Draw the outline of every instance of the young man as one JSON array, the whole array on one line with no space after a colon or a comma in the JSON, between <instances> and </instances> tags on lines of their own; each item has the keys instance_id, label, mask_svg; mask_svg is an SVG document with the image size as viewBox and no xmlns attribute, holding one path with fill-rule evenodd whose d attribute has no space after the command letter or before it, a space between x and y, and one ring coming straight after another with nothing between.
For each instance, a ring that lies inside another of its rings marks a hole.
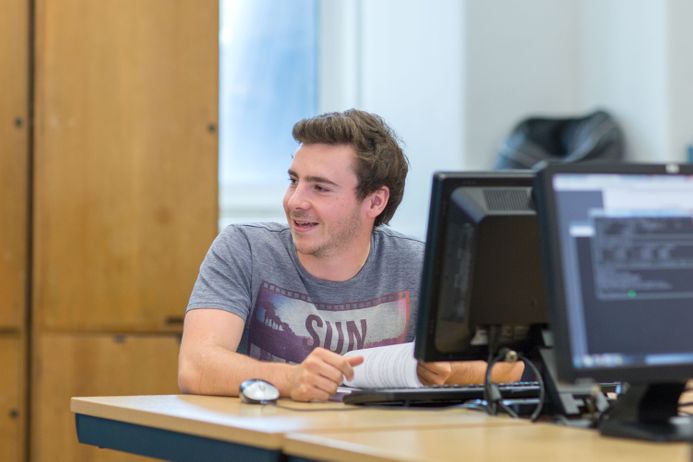
<instances>
[{"instance_id":1,"label":"young man","mask_svg":"<svg viewBox=\"0 0 693 462\"><path fill-rule=\"evenodd\" d=\"M303 401L328 399L345 378L350 379L363 358L342 356L346 351L413 341L424 244L381 225L387 224L401 201L409 165L393 133L380 117L356 109L340 113L330 113L297 122L292 134L300 144L289 169L289 183L283 204L289 226L272 223L229 226L217 237L204 260L187 309L179 360L179 385L183 393L237 395L241 381L250 378L262 378L274 384L283 396ZM417 374L423 383L482 383L485 366L483 362L418 364ZM493 379L510 380L520 377L521 368L498 366Z\"/></svg>"}]
</instances>

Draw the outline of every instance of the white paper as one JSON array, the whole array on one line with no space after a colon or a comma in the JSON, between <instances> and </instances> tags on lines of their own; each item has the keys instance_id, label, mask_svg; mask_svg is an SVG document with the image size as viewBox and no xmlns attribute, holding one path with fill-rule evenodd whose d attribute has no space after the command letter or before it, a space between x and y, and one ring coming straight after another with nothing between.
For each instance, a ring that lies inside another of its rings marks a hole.
<instances>
[{"instance_id":1,"label":"white paper","mask_svg":"<svg viewBox=\"0 0 693 462\"><path fill-rule=\"evenodd\" d=\"M418 377L417 370L417 361L414 357L414 342L398 344L359 350L350 351L344 356L364 356L364 362L360 365L354 367L354 376L352 380L345 380L344 384L350 387L364 388L387 387L419 387L423 386Z\"/></svg>"}]
</instances>

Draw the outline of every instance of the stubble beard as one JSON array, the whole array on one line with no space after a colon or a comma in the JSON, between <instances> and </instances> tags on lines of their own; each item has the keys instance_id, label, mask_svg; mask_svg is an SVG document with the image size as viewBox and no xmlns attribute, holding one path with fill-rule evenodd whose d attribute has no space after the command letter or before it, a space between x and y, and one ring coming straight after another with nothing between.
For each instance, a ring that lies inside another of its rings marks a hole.
<instances>
[{"instance_id":1,"label":"stubble beard","mask_svg":"<svg viewBox=\"0 0 693 462\"><path fill-rule=\"evenodd\" d=\"M346 221L340 226L336 235L329 236L327 240L318 243L311 247L307 246L300 246L297 242L296 236L292 233L294 244L298 253L317 258L323 258L338 253L339 249L352 241L357 236L360 225L360 220L357 209L352 215L348 217Z\"/></svg>"}]
</instances>

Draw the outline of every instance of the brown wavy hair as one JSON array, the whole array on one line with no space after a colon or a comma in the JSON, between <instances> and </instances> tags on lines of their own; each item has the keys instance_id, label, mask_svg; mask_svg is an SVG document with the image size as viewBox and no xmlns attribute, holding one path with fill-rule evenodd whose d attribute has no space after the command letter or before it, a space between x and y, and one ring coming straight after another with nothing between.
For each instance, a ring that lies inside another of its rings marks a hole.
<instances>
[{"instance_id":1,"label":"brown wavy hair","mask_svg":"<svg viewBox=\"0 0 693 462\"><path fill-rule=\"evenodd\" d=\"M297 142L307 144L321 143L334 145L339 144L348 144L354 147L357 159L355 169L358 180L357 197L361 200L382 186L387 186L390 194L387 205L375 221L374 226L389 223L402 199L409 162L402 149L397 135L378 115L355 109L351 109L343 112L332 112L301 120L294 125L292 135Z\"/></svg>"}]
</instances>

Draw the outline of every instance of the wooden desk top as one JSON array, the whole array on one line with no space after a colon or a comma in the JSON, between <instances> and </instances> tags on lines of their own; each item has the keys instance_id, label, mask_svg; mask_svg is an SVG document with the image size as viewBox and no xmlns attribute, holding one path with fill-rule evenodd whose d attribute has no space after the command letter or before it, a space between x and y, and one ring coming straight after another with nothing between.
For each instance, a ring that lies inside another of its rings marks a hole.
<instances>
[{"instance_id":1,"label":"wooden desk top","mask_svg":"<svg viewBox=\"0 0 693 462\"><path fill-rule=\"evenodd\" d=\"M478 426L435 428L401 429L362 431L349 430L334 432L288 434L284 446L284 453L290 456L335 461L351 462L355 460L362 462L441 462L466 460L478 462L489 461L534 462L540 461L575 462L603 461L616 462L691 461L690 446L685 443L651 443L602 437L595 431L542 423L522 426Z\"/></svg>"},{"instance_id":2,"label":"wooden desk top","mask_svg":"<svg viewBox=\"0 0 693 462\"><path fill-rule=\"evenodd\" d=\"M397 428L429 428L489 426L527 426L530 422L502 417L490 417L481 413L458 408L432 409L393 408L389 409L350 406L339 403L299 403L288 400L280 400L279 406L244 404L237 398L189 395L152 395L148 396L78 397L71 399L71 409L74 413L194 435L269 449L278 449L283 446L285 433L294 432L316 432L345 430L356 431Z\"/></svg>"}]
</instances>

